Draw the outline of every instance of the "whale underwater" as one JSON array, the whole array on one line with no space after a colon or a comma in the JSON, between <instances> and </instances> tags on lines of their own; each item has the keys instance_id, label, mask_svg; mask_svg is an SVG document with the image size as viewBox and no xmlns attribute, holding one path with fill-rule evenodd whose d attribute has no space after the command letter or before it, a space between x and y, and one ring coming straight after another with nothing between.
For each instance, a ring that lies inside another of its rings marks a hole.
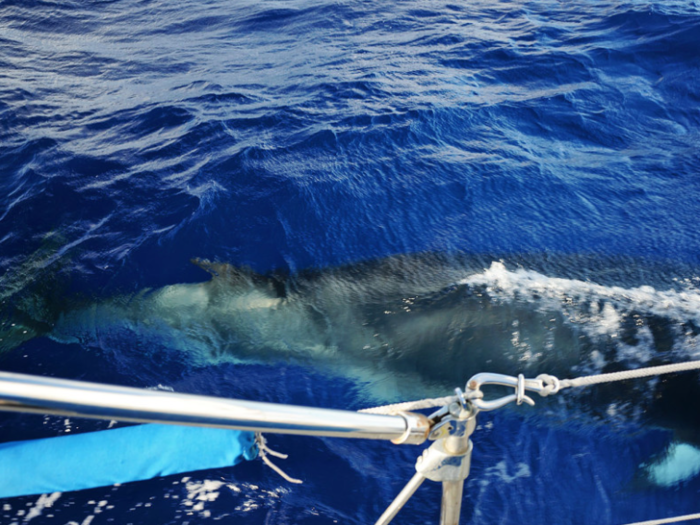
<instances>
[{"instance_id":1,"label":"whale underwater","mask_svg":"<svg viewBox=\"0 0 700 525\"><path fill-rule=\"evenodd\" d=\"M393 257L334 268L305 270L288 276L277 272L265 276L246 268L201 260L192 261L211 275L205 282L170 285L90 302L85 300L24 298L15 309L14 318L0 323L0 349L8 350L33 337L46 336L56 341L100 348L113 337L153 342L185 356L193 367L225 362L272 364L285 361L347 378L359 385L369 400L383 402L445 395L480 371L532 377L545 373L567 378L700 358L700 284L692 270L684 273L627 260L603 261L583 257L495 260L428 254ZM700 474L700 384L694 372L648 380L638 380L599 386L538 400L537 414L609 424L635 424L673 430L675 438L668 450L644 465L645 481L668 487Z\"/></svg>"}]
</instances>

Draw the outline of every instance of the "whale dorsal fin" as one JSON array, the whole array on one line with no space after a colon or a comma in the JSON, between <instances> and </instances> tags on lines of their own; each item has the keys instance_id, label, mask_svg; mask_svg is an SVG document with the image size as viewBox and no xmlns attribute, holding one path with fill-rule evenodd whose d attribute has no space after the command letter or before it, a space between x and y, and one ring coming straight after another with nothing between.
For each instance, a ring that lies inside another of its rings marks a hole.
<instances>
[{"instance_id":1,"label":"whale dorsal fin","mask_svg":"<svg viewBox=\"0 0 700 525\"><path fill-rule=\"evenodd\" d=\"M222 279L233 286L252 286L266 290L270 295L280 298L285 298L287 294L285 281L276 276L263 275L246 266L240 267L231 265L227 263L211 262L204 259L192 259L191 262L205 271L217 279Z\"/></svg>"}]
</instances>

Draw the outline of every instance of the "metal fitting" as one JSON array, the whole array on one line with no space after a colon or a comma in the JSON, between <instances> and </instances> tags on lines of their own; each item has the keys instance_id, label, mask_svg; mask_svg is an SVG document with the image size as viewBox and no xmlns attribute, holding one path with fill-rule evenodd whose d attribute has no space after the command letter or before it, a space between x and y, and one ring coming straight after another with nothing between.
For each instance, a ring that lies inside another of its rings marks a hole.
<instances>
[{"instance_id":1,"label":"metal fitting","mask_svg":"<svg viewBox=\"0 0 700 525\"><path fill-rule=\"evenodd\" d=\"M473 447L471 440L467 440L467 448L461 456L453 454L445 449L445 440L441 440L434 443L427 449L423 453L417 460L416 465L416 471L426 478L436 482L453 481L461 481L467 478L470 471L471 459L471 455Z\"/></svg>"},{"instance_id":2,"label":"metal fitting","mask_svg":"<svg viewBox=\"0 0 700 525\"><path fill-rule=\"evenodd\" d=\"M449 417L442 422L444 431L438 440L422 453L416 463L416 471L426 478L435 481L461 481L467 478L469 474L471 461L472 443L469 438L476 428L476 411L463 408L459 403L453 403L449 409Z\"/></svg>"},{"instance_id":3,"label":"metal fitting","mask_svg":"<svg viewBox=\"0 0 700 525\"><path fill-rule=\"evenodd\" d=\"M468 402L465 403L453 403L440 409L428 418L424 418L427 427L425 437L430 433L430 439L437 440L416 460L416 473L374 525L387 525L412 496L425 479L441 482L443 487L443 493L440 525L458 525L460 516L463 485L470 472L472 444L469 438L476 428L476 415L478 411ZM408 428L399 441L406 442L411 434L409 421L407 417ZM417 414L405 413L403 417L420 416ZM415 421L415 425L422 425L424 421Z\"/></svg>"},{"instance_id":4,"label":"metal fitting","mask_svg":"<svg viewBox=\"0 0 700 525\"><path fill-rule=\"evenodd\" d=\"M559 380L555 376L541 375L534 379L527 379L521 374L517 377L491 373L480 373L473 376L466 384L467 391L465 396L478 410L488 411L500 408L512 402L519 404L526 403L534 407L535 402L524 392L535 392L544 397L559 390L560 386ZM516 393L488 401L483 399L484 395L480 388L484 385L499 385L514 388Z\"/></svg>"},{"instance_id":5,"label":"metal fitting","mask_svg":"<svg viewBox=\"0 0 700 525\"><path fill-rule=\"evenodd\" d=\"M395 444L421 444L427 440L430 432L431 423L427 417L419 413L407 412L400 412L399 415L406 421L406 430L402 436L390 441Z\"/></svg>"}]
</instances>

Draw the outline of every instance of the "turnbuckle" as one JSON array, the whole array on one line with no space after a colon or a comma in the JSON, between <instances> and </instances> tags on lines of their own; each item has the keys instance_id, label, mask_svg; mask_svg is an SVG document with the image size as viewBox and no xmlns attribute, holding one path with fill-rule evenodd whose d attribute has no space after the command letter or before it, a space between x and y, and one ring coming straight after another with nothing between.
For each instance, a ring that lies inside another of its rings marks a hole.
<instances>
[{"instance_id":1,"label":"turnbuckle","mask_svg":"<svg viewBox=\"0 0 700 525\"><path fill-rule=\"evenodd\" d=\"M559 391L560 383L556 377L546 374L542 374L533 379L526 379L522 373L516 377L492 373L478 373L467 382L465 396L474 407L482 411L488 411L500 408L514 401L519 405L524 402L534 407L535 402L524 391L538 392L542 398ZM515 393L496 399L487 401L483 399L483 393L480 388L484 385L497 385L515 388Z\"/></svg>"}]
</instances>

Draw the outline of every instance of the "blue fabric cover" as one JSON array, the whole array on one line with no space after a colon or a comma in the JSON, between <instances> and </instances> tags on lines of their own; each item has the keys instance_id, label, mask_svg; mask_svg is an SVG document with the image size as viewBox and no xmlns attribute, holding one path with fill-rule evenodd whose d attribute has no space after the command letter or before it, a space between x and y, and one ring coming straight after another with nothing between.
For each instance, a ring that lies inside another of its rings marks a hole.
<instances>
[{"instance_id":1,"label":"blue fabric cover","mask_svg":"<svg viewBox=\"0 0 700 525\"><path fill-rule=\"evenodd\" d=\"M71 491L135 481L184 472L235 465L244 459L253 459L257 453L253 433L233 430L149 424L88 433L0 444L0 498L37 494Z\"/></svg>"}]
</instances>

